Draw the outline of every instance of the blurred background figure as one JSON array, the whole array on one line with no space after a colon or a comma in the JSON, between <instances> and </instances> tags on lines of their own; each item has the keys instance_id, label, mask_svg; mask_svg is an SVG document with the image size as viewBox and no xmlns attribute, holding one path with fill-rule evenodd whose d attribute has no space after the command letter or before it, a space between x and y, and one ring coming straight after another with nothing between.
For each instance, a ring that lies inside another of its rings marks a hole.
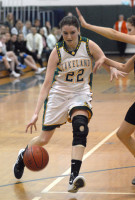
<instances>
[{"instance_id":1,"label":"blurred background figure","mask_svg":"<svg viewBox=\"0 0 135 200\"><path fill-rule=\"evenodd\" d=\"M73 15L70 11L69 13L68 11L67 16L73 16Z\"/></svg>"},{"instance_id":2,"label":"blurred background figure","mask_svg":"<svg viewBox=\"0 0 135 200\"><path fill-rule=\"evenodd\" d=\"M23 24L21 20L17 20L14 27L11 29L11 34L14 34L19 35L17 34L22 33Z\"/></svg>"},{"instance_id":3,"label":"blurred background figure","mask_svg":"<svg viewBox=\"0 0 135 200\"><path fill-rule=\"evenodd\" d=\"M34 24L35 28L36 26L37 32L38 34L39 32L41 27L40 24L40 20L39 19L35 19Z\"/></svg>"},{"instance_id":4,"label":"blurred background figure","mask_svg":"<svg viewBox=\"0 0 135 200\"><path fill-rule=\"evenodd\" d=\"M118 17L118 21L116 21L114 25L114 29L120 32L127 34L127 25L125 20L124 19L124 15L120 14ZM120 56L124 56L126 48L126 43L118 41L117 40L117 44L118 50L120 54Z\"/></svg>"},{"instance_id":5,"label":"blurred background figure","mask_svg":"<svg viewBox=\"0 0 135 200\"><path fill-rule=\"evenodd\" d=\"M26 22L23 26L22 31L24 38L25 40L28 33L29 34L31 31L31 22L30 21L26 21Z\"/></svg>"},{"instance_id":6,"label":"blurred background figure","mask_svg":"<svg viewBox=\"0 0 135 200\"><path fill-rule=\"evenodd\" d=\"M47 38L47 37L51 32L51 28L52 30L51 25L49 21L46 21L45 24L44 28L43 26L44 32L44 34L46 38Z\"/></svg>"},{"instance_id":7,"label":"blurred background figure","mask_svg":"<svg viewBox=\"0 0 135 200\"><path fill-rule=\"evenodd\" d=\"M32 26L34 27L31 27L31 33L28 34L26 38L26 48L27 52L26 53L32 56L35 61L36 62L40 64L40 67L43 67L42 56L41 57L43 50L43 42L42 37L38 32L37 34L37 30L36 27Z\"/></svg>"},{"instance_id":8,"label":"blurred background figure","mask_svg":"<svg viewBox=\"0 0 135 200\"><path fill-rule=\"evenodd\" d=\"M35 71L35 74L40 74L47 68L43 67L45 68L38 68L32 56L27 54L26 53L27 49L26 51L26 41L25 41L22 33L21 32L18 36L17 40L15 44L15 53L18 57L18 61L19 59L20 63L25 64L30 67Z\"/></svg>"},{"instance_id":9,"label":"blurred background figure","mask_svg":"<svg viewBox=\"0 0 135 200\"><path fill-rule=\"evenodd\" d=\"M48 62L49 56L51 52L55 46L57 42L57 41L56 37L58 28L57 27L53 27L52 31L51 32L47 37L46 41L47 45L46 52L46 58Z\"/></svg>"},{"instance_id":10,"label":"blurred background figure","mask_svg":"<svg viewBox=\"0 0 135 200\"><path fill-rule=\"evenodd\" d=\"M5 23L3 24L10 29L8 30L11 31L11 30L14 26L14 18L13 13L8 13L6 19Z\"/></svg>"}]
</instances>

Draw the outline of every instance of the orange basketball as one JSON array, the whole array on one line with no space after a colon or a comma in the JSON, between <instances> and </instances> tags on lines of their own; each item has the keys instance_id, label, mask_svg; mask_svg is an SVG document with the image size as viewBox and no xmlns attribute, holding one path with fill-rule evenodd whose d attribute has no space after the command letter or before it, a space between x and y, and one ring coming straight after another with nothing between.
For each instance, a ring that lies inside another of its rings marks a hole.
<instances>
[{"instance_id":1,"label":"orange basketball","mask_svg":"<svg viewBox=\"0 0 135 200\"><path fill-rule=\"evenodd\" d=\"M26 149L25 153L24 154L23 159L25 166L29 169L33 171L39 171L43 169L47 166L49 159L49 157L48 153L43 147L39 146L33 146L31 147Z\"/></svg>"}]
</instances>

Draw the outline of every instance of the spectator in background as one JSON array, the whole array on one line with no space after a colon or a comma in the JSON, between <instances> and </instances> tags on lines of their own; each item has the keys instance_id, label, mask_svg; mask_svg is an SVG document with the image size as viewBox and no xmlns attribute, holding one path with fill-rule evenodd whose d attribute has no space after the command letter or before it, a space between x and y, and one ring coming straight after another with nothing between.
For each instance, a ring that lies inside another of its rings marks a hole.
<instances>
[{"instance_id":1,"label":"spectator in background","mask_svg":"<svg viewBox=\"0 0 135 200\"><path fill-rule=\"evenodd\" d=\"M59 28L57 28L56 35L55 36L57 41L59 41L61 37L61 29Z\"/></svg>"},{"instance_id":2,"label":"spectator in background","mask_svg":"<svg viewBox=\"0 0 135 200\"><path fill-rule=\"evenodd\" d=\"M17 40L17 35L15 34L10 35L10 37L7 33L5 36L6 36L6 45L7 51L13 51L14 53L15 49L15 44ZM9 38L10 38L10 39L9 40Z\"/></svg>"},{"instance_id":3,"label":"spectator in background","mask_svg":"<svg viewBox=\"0 0 135 200\"><path fill-rule=\"evenodd\" d=\"M114 25L114 29L120 32L127 34L128 30L127 32L127 25L125 20L124 19L124 15L120 14L118 17L118 21L116 21ZM124 55L126 48L126 43L118 41L117 40L117 44L118 50L120 54L120 56L124 56Z\"/></svg>"},{"instance_id":4,"label":"spectator in background","mask_svg":"<svg viewBox=\"0 0 135 200\"><path fill-rule=\"evenodd\" d=\"M6 33L6 26L4 25L0 25L0 33L1 35Z\"/></svg>"},{"instance_id":5,"label":"spectator in background","mask_svg":"<svg viewBox=\"0 0 135 200\"><path fill-rule=\"evenodd\" d=\"M42 37L38 32L37 34L37 30L36 27L31 27L31 33L29 33L26 37L26 47L27 51L26 53L32 56L35 61L40 64L41 67L43 67L43 64L41 56L42 54L43 48L43 44Z\"/></svg>"},{"instance_id":6,"label":"spectator in background","mask_svg":"<svg viewBox=\"0 0 135 200\"><path fill-rule=\"evenodd\" d=\"M12 35L8 33L7 33L3 36L5 36L5 42L7 55L10 57L14 57L15 63L16 64L15 67L15 71L20 74L22 74L24 73L20 70L25 68L27 67L18 61L18 57L16 55L15 51L15 47L17 39L17 35Z\"/></svg>"},{"instance_id":7,"label":"spectator in background","mask_svg":"<svg viewBox=\"0 0 135 200\"><path fill-rule=\"evenodd\" d=\"M23 26L22 31L24 38L25 40L28 33L29 34L31 31L31 22L30 21L26 21L25 25Z\"/></svg>"},{"instance_id":8,"label":"spectator in background","mask_svg":"<svg viewBox=\"0 0 135 200\"><path fill-rule=\"evenodd\" d=\"M17 20L16 24L15 25L11 30L11 34L19 35L17 34L22 33L23 24L21 20Z\"/></svg>"},{"instance_id":9,"label":"spectator in background","mask_svg":"<svg viewBox=\"0 0 135 200\"><path fill-rule=\"evenodd\" d=\"M57 41L56 36L58 28L56 27L54 27L51 32L47 37L47 41L46 39L47 43L47 45L50 50L52 50L54 48Z\"/></svg>"},{"instance_id":10,"label":"spectator in background","mask_svg":"<svg viewBox=\"0 0 135 200\"><path fill-rule=\"evenodd\" d=\"M6 19L5 23L3 24L7 27L9 27L9 31L11 31L11 30L14 26L14 18L13 13L8 13Z\"/></svg>"},{"instance_id":11,"label":"spectator in background","mask_svg":"<svg viewBox=\"0 0 135 200\"><path fill-rule=\"evenodd\" d=\"M18 36L18 38L15 44L15 53L18 57L21 63L24 64L24 63L28 66L32 68L35 72L35 74L40 74L47 68L43 67L45 68L39 68L37 67L35 62L33 58L31 58L33 57L27 54L26 53L27 49L26 51L26 41L25 41L22 33L21 32Z\"/></svg>"},{"instance_id":12,"label":"spectator in background","mask_svg":"<svg viewBox=\"0 0 135 200\"><path fill-rule=\"evenodd\" d=\"M51 32L47 37L46 42L47 42L47 46L48 48L46 50L46 54L47 62L50 55L51 52L55 46L57 41L56 36L58 28L56 27L54 27Z\"/></svg>"},{"instance_id":13,"label":"spectator in background","mask_svg":"<svg viewBox=\"0 0 135 200\"><path fill-rule=\"evenodd\" d=\"M5 33L10 33L10 31L9 27L5 26Z\"/></svg>"},{"instance_id":14,"label":"spectator in background","mask_svg":"<svg viewBox=\"0 0 135 200\"><path fill-rule=\"evenodd\" d=\"M51 32L51 25L49 21L46 21L45 24L44 28L43 26L44 32L44 34L46 38L47 38L47 37Z\"/></svg>"},{"instance_id":15,"label":"spectator in background","mask_svg":"<svg viewBox=\"0 0 135 200\"><path fill-rule=\"evenodd\" d=\"M43 45L43 52L45 50L47 46L46 41L45 32L44 34L44 29L42 28L40 28L40 32L39 32L42 37Z\"/></svg>"},{"instance_id":16,"label":"spectator in background","mask_svg":"<svg viewBox=\"0 0 135 200\"><path fill-rule=\"evenodd\" d=\"M11 35L10 33L6 33L5 35L6 39L6 44L5 42L6 46L7 51L10 51L12 48Z\"/></svg>"},{"instance_id":17,"label":"spectator in background","mask_svg":"<svg viewBox=\"0 0 135 200\"><path fill-rule=\"evenodd\" d=\"M41 27L40 24L40 20L38 19L37 18L34 22L34 26L36 27L37 31L38 34L39 32Z\"/></svg>"},{"instance_id":18,"label":"spectator in background","mask_svg":"<svg viewBox=\"0 0 135 200\"><path fill-rule=\"evenodd\" d=\"M67 16L73 16L73 15L70 11L69 13L68 11Z\"/></svg>"},{"instance_id":19,"label":"spectator in background","mask_svg":"<svg viewBox=\"0 0 135 200\"><path fill-rule=\"evenodd\" d=\"M12 54L9 54L6 50L6 44L5 46L6 39L5 35L0 35L0 62L4 62L4 64L6 68L10 74L12 76L16 78L20 77L20 74L15 72L15 61L16 63L15 58Z\"/></svg>"}]
</instances>

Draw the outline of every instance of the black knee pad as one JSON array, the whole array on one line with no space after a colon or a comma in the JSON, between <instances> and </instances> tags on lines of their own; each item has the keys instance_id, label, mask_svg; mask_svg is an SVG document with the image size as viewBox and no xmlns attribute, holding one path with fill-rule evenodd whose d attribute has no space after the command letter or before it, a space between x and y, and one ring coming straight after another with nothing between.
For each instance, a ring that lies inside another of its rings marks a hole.
<instances>
[{"instance_id":1,"label":"black knee pad","mask_svg":"<svg viewBox=\"0 0 135 200\"><path fill-rule=\"evenodd\" d=\"M74 116L72 121L73 133L73 142L72 144L73 146L78 145L82 145L86 147L87 137L89 129L88 128L88 118L86 116L82 115L76 115L78 116Z\"/></svg>"}]
</instances>

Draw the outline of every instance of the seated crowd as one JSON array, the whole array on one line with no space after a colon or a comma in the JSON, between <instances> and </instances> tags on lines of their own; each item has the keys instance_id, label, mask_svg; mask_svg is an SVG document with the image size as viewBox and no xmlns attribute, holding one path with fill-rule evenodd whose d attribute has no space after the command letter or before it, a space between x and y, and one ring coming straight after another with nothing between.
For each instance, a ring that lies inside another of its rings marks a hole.
<instances>
[{"instance_id":1,"label":"seated crowd","mask_svg":"<svg viewBox=\"0 0 135 200\"><path fill-rule=\"evenodd\" d=\"M46 68L43 64L43 56L44 54L47 62L49 57L49 56L56 43L59 39L61 35L60 29L56 27L51 28L50 22L46 22L44 27L40 27L40 20L36 19L34 25L29 21L26 21L24 24L21 20L17 20L14 24L13 15L12 13L8 13L6 20L4 24L0 25L0 62L4 63L6 69L8 70L10 75L16 78L20 77L21 74L23 74L22 69L26 68L28 66L35 71L35 74L39 74L43 72ZM38 63L40 67L37 67L37 63Z\"/></svg>"}]
</instances>

